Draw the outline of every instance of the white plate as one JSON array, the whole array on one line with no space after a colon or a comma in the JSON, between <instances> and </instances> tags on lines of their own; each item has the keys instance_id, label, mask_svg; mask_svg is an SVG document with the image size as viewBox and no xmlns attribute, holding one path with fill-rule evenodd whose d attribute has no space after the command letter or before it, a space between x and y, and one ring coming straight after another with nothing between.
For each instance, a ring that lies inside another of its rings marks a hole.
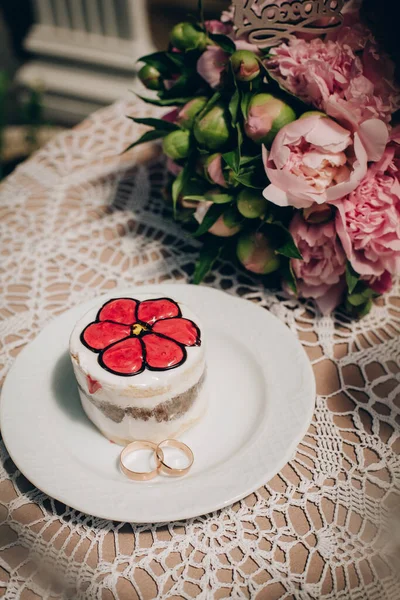
<instances>
[{"instance_id":1,"label":"white plate","mask_svg":"<svg viewBox=\"0 0 400 600\"><path fill-rule=\"evenodd\" d=\"M12 459L24 475L40 490L81 512L107 519L140 523L166 522L201 515L229 505L251 493L274 476L287 462L308 428L314 410L315 382L310 363L300 343L282 323L267 311L250 302L210 288L176 284L118 290L71 309L54 320L19 355L8 375L2 392L0 418L3 439ZM181 479L159 477L149 482L131 482L118 470L119 447L105 439L87 419L81 407L68 352L68 342L71 331L78 318L93 306L113 297L133 295L136 293L159 293L185 303L197 313L204 323L211 394L209 409L203 420L180 438L194 450L195 463L190 473Z\"/></svg>"}]
</instances>

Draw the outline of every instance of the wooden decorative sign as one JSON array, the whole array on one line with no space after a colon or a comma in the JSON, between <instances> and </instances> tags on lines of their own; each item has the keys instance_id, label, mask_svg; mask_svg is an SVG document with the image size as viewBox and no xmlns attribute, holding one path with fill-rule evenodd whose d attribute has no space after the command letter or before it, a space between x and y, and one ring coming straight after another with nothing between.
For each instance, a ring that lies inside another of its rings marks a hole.
<instances>
[{"instance_id":1,"label":"wooden decorative sign","mask_svg":"<svg viewBox=\"0 0 400 600\"><path fill-rule=\"evenodd\" d=\"M262 48L274 46L283 41L292 39L295 33L304 33L323 34L341 26L343 22L343 17L341 13L345 0L304 0L281 3L263 0L233 0L233 5L235 9L235 16L234 21L238 37L244 34L248 36L248 41Z\"/></svg>"}]
</instances>

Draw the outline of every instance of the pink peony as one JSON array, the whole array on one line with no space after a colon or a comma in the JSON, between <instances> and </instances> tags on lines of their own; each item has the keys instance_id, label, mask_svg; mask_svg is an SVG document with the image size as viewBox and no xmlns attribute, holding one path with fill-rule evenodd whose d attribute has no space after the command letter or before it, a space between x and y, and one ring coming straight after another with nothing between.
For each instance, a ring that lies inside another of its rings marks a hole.
<instances>
[{"instance_id":1,"label":"pink peony","mask_svg":"<svg viewBox=\"0 0 400 600\"><path fill-rule=\"evenodd\" d=\"M309 117L292 122L281 129L275 139L269 153L264 146L263 152L265 169L271 183L263 192L266 199L280 206L292 206L296 208L308 208L314 203L335 202L355 189L366 173L367 169L367 156L358 134L352 134L329 118L317 114Z\"/></svg>"},{"instance_id":2,"label":"pink peony","mask_svg":"<svg viewBox=\"0 0 400 600\"><path fill-rule=\"evenodd\" d=\"M362 63L355 55L351 48L332 41L325 42L318 37L309 41L298 39L294 40L288 44L284 43L275 48L271 49L271 58L266 61L266 66L285 88L308 103L312 103L319 108L324 108L324 103L335 93L340 93L347 88L352 78L358 74L362 73Z\"/></svg>"},{"instance_id":3,"label":"pink peony","mask_svg":"<svg viewBox=\"0 0 400 600\"><path fill-rule=\"evenodd\" d=\"M299 293L306 298L314 298L323 314L329 314L341 301L345 287L344 278L346 258L337 236L334 221L322 224L309 224L305 222L301 215L297 212L290 225L290 232L304 260L292 259L291 263L297 279Z\"/></svg>"},{"instance_id":4,"label":"pink peony","mask_svg":"<svg viewBox=\"0 0 400 600\"><path fill-rule=\"evenodd\" d=\"M337 203L336 228L347 256L356 272L363 276L381 277L384 273L395 274L400 273L400 175L399 146L396 142L389 144L380 162L372 165L360 185L351 193Z\"/></svg>"},{"instance_id":5,"label":"pink peony","mask_svg":"<svg viewBox=\"0 0 400 600\"><path fill-rule=\"evenodd\" d=\"M386 270L381 276L377 277L364 278L367 282L370 288L374 291L379 294L383 294L388 292L392 290L393 284L393 279L391 274Z\"/></svg>"},{"instance_id":6,"label":"pink peony","mask_svg":"<svg viewBox=\"0 0 400 600\"><path fill-rule=\"evenodd\" d=\"M220 84L221 76L229 61L229 54L225 52L218 46L209 46L203 54L202 54L197 63L197 70L200 76L213 88L217 88Z\"/></svg>"},{"instance_id":7,"label":"pink peony","mask_svg":"<svg viewBox=\"0 0 400 600\"><path fill-rule=\"evenodd\" d=\"M338 36L337 41L316 39L309 41L298 39L271 50L272 57L266 62L266 66L277 80L292 93L317 107L336 119L344 126L358 132L368 154L368 160L380 160L388 139L388 130L384 123L389 124L392 115L400 106L400 93L393 81L394 65L388 57L378 52L376 45L371 41L365 40L361 57L354 52L360 49L360 44L355 44L354 48Z\"/></svg>"},{"instance_id":8,"label":"pink peony","mask_svg":"<svg viewBox=\"0 0 400 600\"><path fill-rule=\"evenodd\" d=\"M228 35L232 33L232 26L226 23L224 23L218 20L207 20L209 21L205 21L205 25L206 31L212 34L217 34Z\"/></svg>"}]
</instances>

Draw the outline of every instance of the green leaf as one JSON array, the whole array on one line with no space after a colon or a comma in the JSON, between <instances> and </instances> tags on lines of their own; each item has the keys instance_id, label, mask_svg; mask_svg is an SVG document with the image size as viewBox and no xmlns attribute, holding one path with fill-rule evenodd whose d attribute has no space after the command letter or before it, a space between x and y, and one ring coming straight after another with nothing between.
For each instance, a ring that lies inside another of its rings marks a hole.
<instances>
[{"instance_id":1,"label":"green leaf","mask_svg":"<svg viewBox=\"0 0 400 600\"><path fill-rule=\"evenodd\" d=\"M233 151L229 152L222 155L222 157L227 166L231 168L235 174L235 175L239 173L240 159L240 157L238 153L238 149Z\"/></svg>"},{"instance_id":2,"label":"green leaf","mask_svg":"<svg viewBox=\"0 0 400 600\"><path fill-rule=\"evenodd\" d=\"M298 259L302 260L302 256L294 242L294 241L291 235L289 234L290 236L283 245L276 249L277 253L287 257L290 258Z\"/></svg>"},{"instance_id":3,"label":"green leaf","mask_svg":"<svg viewBox=\"0 0 400 600\"><path fill-rule=\"evenodd\" d=\"M208 231L216 222L223 213L225 209L224 204L213 204L208 210L202 222L194 234L195 237L199 237Z\"/></svg>"},{"instance_id":4,"label":"green leaf","mask_svg":"<svg viewBox=\"0 0 400 600\"><path fill-rule=\"evenodd\" d=\"M253 96L252 92L247 92L242 94L241 103L241 110L243 117L243 118L246 122L248 113L248 108L250 101Z\"/></svg>"},{"instance_id":5,"label":"green leaf","mask_svg":"<svg viewBox=\"0 0 400 600\"><path fill-rule=\"evenodd\" d=\"M219 46L226 52L230 54L233 54L236 50L236 46L234 42L227 36L222 34L214 34L208 33L208 37Z\"/></svg>"},{"instance_id":6,"label":"green leaf","mask_svg":"<svg viewBox=\"0 0 400 600\"><path fill-rule=\"evenodd\" d=\"M350 262L348 261L347 260L346 269L346 281L348 288L349 294L352 294L359 280L360 276L353 268Z\"/></svg>"},{"instance_id":7,"label":"green leaf","mask_svg":"<svg viewBox=\"0 0 400 600\"><path fill-rule=\"evenodd\" d=\"M183 197L184 200L193 201L204 201L205 198L204 195L188 195L184 194Z\"/></svg>"},{"instance_id":8,"label":"green leaf","mask_svg":"<svg viewBox=\"0 0 400 600\"><path fill-rule=\"evenodd\" d=\"M265 182L259 181L259 178L257 170L253 168L244 170L235 175L235 180L246 187L254 189L258 189L260 190L265 188Z\"/></svg>"},{"instance_id":9,"label":"green leaf","mask_svg":"<svg viewBox=\"0 0 400 600\"><path fill-rule=\"evenodd\" d=\"M188 181L190 177L191 167L191 162L192 161L188 160L185 166L175 179L172 185L172 192L173 210L174 218L176 218L177 210L177 204L179 196L183 190Z\"/></svg>"},{"instance_id":10,"label":"green leaf","mask_svg":"<svg viewBox=\"0 0 400 600\"><path fill-rule=\"evenodd\" d=\"M220 92L215 92L212 97L208 100L207 104L204 107L198 114L195 119L195 122L199 121L210 109L220 100L221 96Z\"/></svg>"},{"instance_id":11,"label":"green leaf","mask_svg":"<svg viewBox=\"0 0 400 600\"><path fill-rule=\"evenodd\" d=\"M286 260L281 265L280 271L284 280L296 296L298 294L296 277L293 270L292 265L290 260Z\"/></svg>"},{"instance_id":12,"label":"green leaf","mask_svg":"<svg viewBox=\"0 0 400 600\"><path fill-rule=\"evenodd\" d=\"M156 130L160 131L174 131L180 129L180 128L177 124L166 121L162 119L150 118L137 118L129 116L126 117L136 123L146 125L152 127Z\"/></svg>"},{"instance_id":13,"label":"green leaf","mask_svg":"<svg viewBox=\"0 0 400 600\"><path fill-rule=\"evenodd\" d=\"M219 240L210 240L210 242L204 244L199 256L195 269L193 277L193 283L197 285L201 283L206 275L207 275L212 268L215 262L219 257L222 251L223 247L223 243Z\"/></svg>"},{"instance_id":14,"label":"green leaf","mask_svg":"<svg viewBox=\"0 0 400 600\"><path fill-rule=\"evenodd\" d=\"M238 146L239 166L240 165L241 159L241 149L243 142L243 136L240 124L238 123L237 122L236 128L237 132Z\"/></svg>"},{"instance_id":15,"label":"green leaf","mask_svg":"<svg viewBox=\"0 0 400 600\"><path fill-rule=\"evenodd\" d=\"M205 196L206 200L208 200L216 204L226 204L230 202L232 202L233 197L229 194L217 193L207 193Z\"/></svg>"},{"instance_id":16,"label":"green leaf","mask_svg":"<svg viewBox=\"0 0 400 600\"><path fill-rule=\"evenodd\" d=\"M139 139L126 148L123 152L124 153L141 144L159 139L165 137L171 132L167 130L163 131L159 130L153 130L144 133Z\"/></svg>"},{"instance_id":17,"label":"green leaf","mask_svg":"<svg viewBox=\"0 0 400 600\"><path fill-rule=\"evenodd\" d=\"M262 156L260 153L259 155L253 156L242 156L241 159L241 166L247 166L247 167L255 165L259 165L263 166L262 163Z\"/></svg>"},{"instance_id":18,"label":"green leaf","mask_svg":"<svg viewBox=\"0 0 400 600\"><path fill-rule=\"evenodd\" d=\"M232 119L232 126L235 127L237 123L239 106L240 104L240 93L238 89L236 89L229 103L229 111L231 115Z\"/></svg>"},{"instance_id":19,"label":"green leaf","mask_svg":"<svg viewBox=\"0 0 400 600\"><path fill-rule=\"evenodd\" d=\"M290 232L280 221L275 221L267 225L267 230L270 235L271 233L276 246L275 252L288 258L298 259L302 260L302 256L299 251L296 245Z\"/></svg>"},{"instance_id":20,"label":"green leaf","mask_svg":"<svg viewBox=\"0 0 400 600\"><path fill-rule=\"evenodd\" d=\"M193 98L191 97L186 97L168 98L164 99L158 98L159 99L143 97L137 93L136 96L146 103L157 106L170 106L183 105Z\"/></svg>"},{"instance_id":21,"label":"green leaf","mask_svg":"<svg viewBox=\"0 0 400 600\"><path fill-rule=\"evenodd\" d=\"M171 74L170 69L171 67L167 52L157 52L141 57L139 61L156 68L160 72L162 76L166 77L170 77Z\"/></svg>"}]
</instances>

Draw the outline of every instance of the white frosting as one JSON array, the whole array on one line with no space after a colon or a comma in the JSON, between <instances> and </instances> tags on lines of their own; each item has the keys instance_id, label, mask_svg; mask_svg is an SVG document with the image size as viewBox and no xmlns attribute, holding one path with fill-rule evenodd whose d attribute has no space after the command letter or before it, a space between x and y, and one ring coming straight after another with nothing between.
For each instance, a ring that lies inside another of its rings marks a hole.
<instances>
[{"instance_id":1,"label":"white frosting","mask_svg":"<svg viewBox=\"0 0 400 600\"><path fill-rule=\"evenodd\" d=\"M105 435L114 441L118 438L127 441L140 438L149 440L164 439L173 436L173 432L190 427L191 422L197 420L204 411L205 399L204 388L190 409L183 415L170 421L158 422L152 418L146 421L125 416L121 423L114 422L88 400L86 395L101 403L105 402L120 408L128 407L153 409L160 404L188 391L198 383L205 370L205 353L202 327L197 316L184 305L178 302L183 317L192 320L201 330L202 346L186 347L187 357L184 363L178 367L164 371L152 371L145 369L142 373L128 377L116 375L101 367L98 361L98 354L87 348L81 341L80 336L85 327L95 320L101 306L97 306L86 313L77 323L70 338L70 353L76 378L84 393L80 393L82 404L88 416ZM94 394L90 394L87 381L88 375L102 386ZM139 301L159 298L159 295L149 294L136 294L132 296Z\"/></svg>"}]
</instances>

